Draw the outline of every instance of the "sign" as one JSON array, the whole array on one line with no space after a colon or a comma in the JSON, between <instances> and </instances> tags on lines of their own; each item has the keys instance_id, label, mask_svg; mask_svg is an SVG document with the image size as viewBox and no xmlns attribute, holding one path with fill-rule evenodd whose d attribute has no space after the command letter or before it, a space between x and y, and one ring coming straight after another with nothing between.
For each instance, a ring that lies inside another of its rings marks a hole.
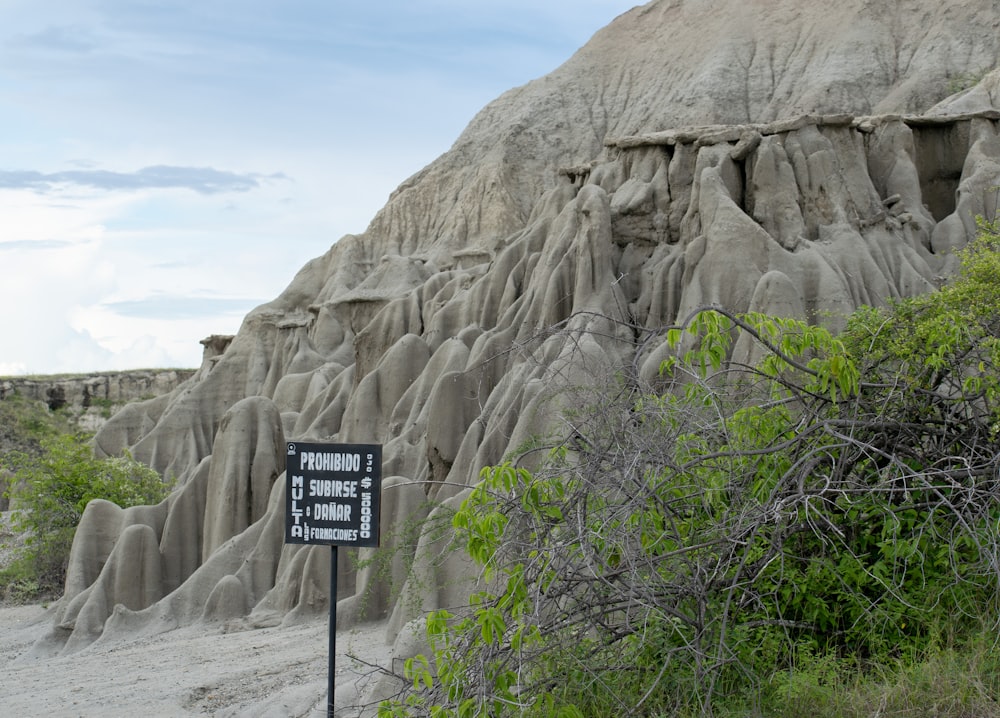
<instances>
[{"instance_id":1,"label":"sign","mask_svg":"<svg viewBox=\"0 0 1000 718\"><path fill-rule=\"evenodd\" d=\"M359 547L378 547L381 483L381 445L289 442L287 446L286 469L286 500L285 543Z\"/></svg>"}]
</instances>

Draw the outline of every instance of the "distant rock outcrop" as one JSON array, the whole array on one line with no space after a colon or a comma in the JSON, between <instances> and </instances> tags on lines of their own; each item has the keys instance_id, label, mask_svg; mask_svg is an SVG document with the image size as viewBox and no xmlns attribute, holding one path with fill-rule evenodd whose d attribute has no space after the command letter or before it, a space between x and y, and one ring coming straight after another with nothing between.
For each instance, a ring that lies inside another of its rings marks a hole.
<instances>
[{"instance_id":1,"label":"distant rock outcrop","mask_svg":"<svg viewBox=\"0 0 1000 718\"><path fill-rule=\"evenodd\" d=\"M0 378L0 401L15 395L45 403L51 410L64 409L74 417L84 430L93 431L102 426L112 412L128 402L152 399L173 392L196 372L192 369L149 369L74 375L62 375Z\"/></svg>"},{"instance_id":2,"label":"distant rock outcrop","mask_svg":"<svg viewBox=\"0 0 1000 718\"><path fill-rule=\"evenodd\" d=\"M37 651L72 651L109 632L159 630L198 620L266 625L327 611L328 553L313 547L283 545L283 444L286 439L384 444L383 549L361 551L362 563L340 562L340 615L343 622L390 617L390 640L428 609L462 602L473 575L458 553L443 551L448 535L418 529L456 504L484 467L549 433L570 388L601 372L634 372L634 380L655 383L664 350L656 332L705 303L770 312L836 325L855 307L933 290L953 268L952 252L973 237L975 215L995 213L1000 170L1000 131L995 74L948 100L949 79L998 64L1000 3L993 1L660 0L625 13L554 73L504 95L479 113L449 152L401 185L364 234L347 236L302 269L279 298L250 312L234 340L172 394L130 406L111 420L96 438L99 451L112 455L124 450L177 479L179 488L159 506L119 510L98 502L89 507L78 530L65 591L51 636Z\"/></svg>"}]
</instances>

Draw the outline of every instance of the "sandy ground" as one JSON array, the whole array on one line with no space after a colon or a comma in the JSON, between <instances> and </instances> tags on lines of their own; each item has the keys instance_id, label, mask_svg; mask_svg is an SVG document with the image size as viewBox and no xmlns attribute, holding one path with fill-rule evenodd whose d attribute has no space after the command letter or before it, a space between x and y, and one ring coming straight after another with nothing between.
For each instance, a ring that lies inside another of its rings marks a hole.
<instances>
[{"instance_id":1,"label":"sandy ground","mask_svg":"<svg viewBox=\"0 0 1000 718\"><path fill-rule=\"evenodd\" d=\"M0 607L0 714L7 716L49 716L147 718L175 716L324 717L327 709L328 643L328 620L322 620L295 626L232 631L220 626L190 626L157 635L111 642L100 641L70 656L36 659L30 656L30 648L50 627L42 606ZM337 632L335 716L345 718L374 713L374 706L364 709L358 705L366 687L383 674L379 668L391 669L390 648L384 644L384 624L371 624Z\"/></svg>"}]
</instances>

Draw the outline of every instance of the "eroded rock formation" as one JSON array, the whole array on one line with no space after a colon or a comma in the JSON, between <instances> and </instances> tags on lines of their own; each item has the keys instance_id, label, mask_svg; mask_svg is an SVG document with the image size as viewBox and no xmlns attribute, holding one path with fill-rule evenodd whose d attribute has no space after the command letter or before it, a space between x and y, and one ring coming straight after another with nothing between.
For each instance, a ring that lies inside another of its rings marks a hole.
<instances>
[{"instance_id":1,"label":"eroded rock formation","mask_svg":"<svg viewBox=\"0 0 1000 718\"><path fill-rule=\"evenodd\" d=\"M383 547L340 564L340 617L346 622L389 617L389 641L427 610L461 602L475 574L435 528L485 466L561 427L552 420L572 397L565 389L626 367L653 384L664 350L654 333L706 303L794 316L835 326L855 307L933 290L953 268L952 252L972 238L975 215L995 213L1000 170L1000 130L995 73L947 101L949 78L998 64L1000 4L991 0L829 3L812 0L682 2L661 0L622 15L556 72L506 94L483 110L447 154L401 185L364 234L345 237L303 268L279 297L251 312L231 344L213 351L193 379L163 398L132 406L112 419L96 439L99 451L113 455L125 449L178 481L179 488L159 506L122 510L98 501L88 508L77 534L66 589L49 638L35 650L70 652L109 632L158 630L198 620L269 625L327 611L328 555L324 548L283 545L283 441L289 439L384 444Z\"/></svg>"}]
</instances>

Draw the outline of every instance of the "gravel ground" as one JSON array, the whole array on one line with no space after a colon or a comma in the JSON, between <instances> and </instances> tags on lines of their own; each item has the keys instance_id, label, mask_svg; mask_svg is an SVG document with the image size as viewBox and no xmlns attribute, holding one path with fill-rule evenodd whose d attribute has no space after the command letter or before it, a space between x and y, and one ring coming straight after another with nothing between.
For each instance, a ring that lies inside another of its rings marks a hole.
<instances>
[{"instance_id":1,"label":"gravel ground","mask_svg":"<svg viewBox=\"0 0 1000 718\"><path fill-rule=\"evenodd\" d=\"M0 705L5 716L100 716L104 718L149 718L173 716L316 716L326 716L328 657L328 622L323 620L293 626L238 630L231 627L198 625L131 640L97 642L73 655L33 659L30 647L50 628L44 606L0 607ZM373 714L374 706L360 707L366 687L391 666L391 652L384 640L384 624L371 624L338 632L336 663L336 716L345 718Z\"/></svg>"}]
</instances>

